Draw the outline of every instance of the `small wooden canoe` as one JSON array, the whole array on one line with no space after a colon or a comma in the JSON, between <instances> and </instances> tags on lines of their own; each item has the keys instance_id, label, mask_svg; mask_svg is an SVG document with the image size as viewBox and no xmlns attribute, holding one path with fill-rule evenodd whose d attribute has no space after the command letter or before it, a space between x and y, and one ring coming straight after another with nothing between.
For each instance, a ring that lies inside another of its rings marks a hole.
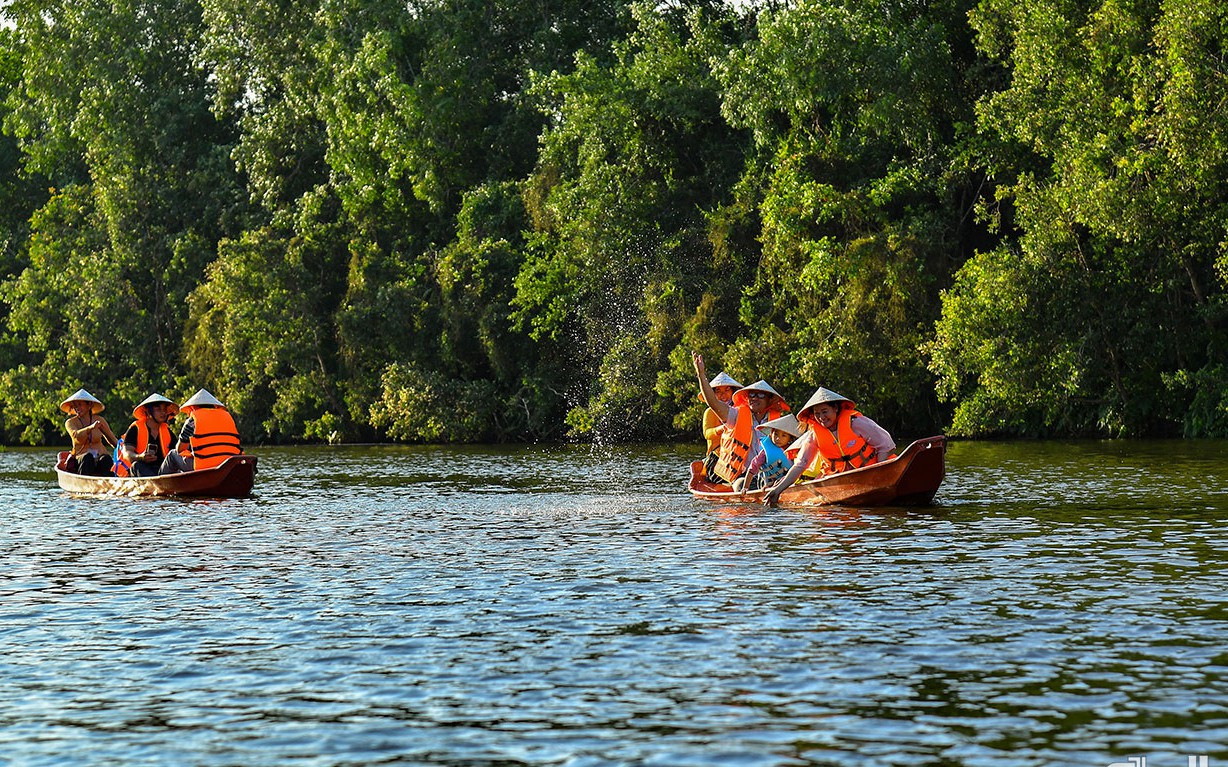
<instances>
[{"instance_id":1,"label":"small wooden canoe","mask_svg":"<svg viewBox=\"0 0 1228 767\"><path fill-rule=\"evenodd\" d=\"M258 459L249 455L233 456L218 466L209 469L150 477L87 476L69 472L64 469L69 453L65 451L59 453L56 469L59 487L72 494L130 497L148 496L249 497L253 486Z\"/></svg>"},{"instance_id":2,"label":"small wooden canoe","mask_svg":"<svg viewBox=\"0 0 1228 767\"><path fill-rule=\"evenodd\" d=\"M795 484L781 493L779 500L782 504L801 505L882 506L923 506L930 505L945 475L945 436L935 436L915 441L894 458L877 464ZM743 494L734 491L729 485L712 483L706 480L702 462L697 461L691 464L690 492L696 497L727 502L762 503L763 491L754 491Z\"/></svg>"}]
</instances>

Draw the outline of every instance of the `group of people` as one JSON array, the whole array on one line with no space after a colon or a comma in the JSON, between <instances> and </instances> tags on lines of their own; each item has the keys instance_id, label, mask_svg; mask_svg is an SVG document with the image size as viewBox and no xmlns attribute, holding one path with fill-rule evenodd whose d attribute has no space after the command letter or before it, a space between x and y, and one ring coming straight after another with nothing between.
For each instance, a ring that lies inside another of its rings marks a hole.
<instances>
[{"instance_id":1,"label":"group of people","mask_svg":"<svg viewBox=\"0 0 1228 767\"><path fill-rule=\"evenodd\" d=\"M701 394L708 407L704 415L703 431L709 449L704 464L708 481L730 485L737 491L763 490L765 503L775 504L782 492L801 478L813 478L870 465L892 457L896 445L888 432L857 410L854 401L821 386L794 417L786 400L763 379L745 387L723 371L709 382L701 354L692 354Z\"/></svg>"},{"instance_id":2,"label":"group of people","mask_svg":"<svg viewBox=\"0 0 1228 767\"><path fill-rule=\"evenodd\" d=\"M745 387L723 371L709 382L701 354L692 353L702 399L707 405L702 429L709 449L704 464L708 481L731 485L736 492L763 490L765 503L775 503L782 492L801 478L814 478L873 464L894 456L895 443L888 432L857 410L854 401L821 386L795 416L782 396L762 378ZM65 468L78 474L146 477L210 468L241 452L239 435L233 419L222 403L202 388L180 406L160 394L152 394L133 409L133 421L122 438L117 438L101 414L104 403L82 388L61 403L60 409L72 416L64 423L73 445ZM179 412L188 416L175 443L172 439L169 422Z\"/></svg>"},{"instance_id":3,"label":"group of people","mask_svg":"<svg viewBox=\"0 0 1228 767\"><path fill-rule=\"evenodd\" d=\"M64 425L72 441L71 453L64 466L70 472L96 476L145 477L211 468L240 453L240 440L233 417L216 397L202 388L180 406L162 394L152 394L135 407L132 413L134 420L122 437L117 438L107 421L100 414L105 408L102 402L84 389L80 389L61 403L60 410L71 414ZM176 442L172 438L169 422L179 412L188 416L180 431Z\"/></svg>"}]
</instances>

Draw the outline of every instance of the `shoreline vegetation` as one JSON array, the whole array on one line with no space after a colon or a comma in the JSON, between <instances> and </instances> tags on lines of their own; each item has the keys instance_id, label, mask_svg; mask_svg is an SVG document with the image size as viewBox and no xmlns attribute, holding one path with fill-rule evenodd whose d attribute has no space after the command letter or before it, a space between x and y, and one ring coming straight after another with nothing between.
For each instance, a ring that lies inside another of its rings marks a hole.
<instances>
[{"instance_id":1,"label":"shoreline vegetation","mask_svg":"<svg viewBox=\"0 0 1228 767\"><path fill-rule=\"evenodd\" d=\"M796 407L820 384L850 397L894 434L964 437L1228 437L1228 6L1203 0L1134 3L1031 0L790 2L498 0L302 2L203 0L11 0L0 30L0 443L54 445L63 441L58 401L83 386L121 414L154 390L177 400L203 386L227 403L249 444L689 441L702 420L689 359L692 349L741 380L766 379Z\"/></svg>"}]
</instances>

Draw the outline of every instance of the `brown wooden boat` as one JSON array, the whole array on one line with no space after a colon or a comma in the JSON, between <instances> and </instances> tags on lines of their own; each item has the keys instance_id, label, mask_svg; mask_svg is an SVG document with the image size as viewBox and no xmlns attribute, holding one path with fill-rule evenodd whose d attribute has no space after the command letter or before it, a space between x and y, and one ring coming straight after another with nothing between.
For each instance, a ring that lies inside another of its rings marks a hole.
<instances>
[{"instance_id":1,"label":"brown wooden boat","mask_svg":"<svg viewBox=\"0 0 1228 767\"><path fill-rule=\"evenodd\" d=\"M782 504L799 505L884 506L921 506L930 505L945 475L945 436L933 436L913 442L895 458L869 466L795 484L781 493L779 500ZM697 461L691 464L690 492L696 497L727 502L763 502L763 491L735 492L729 485L712 483L706 480L702 462Z\"/></svg>"},{"instance_id":2,"label":"brown wooden boat","mask_svg":"<svg viewBox=\"0 0 1228 767\"><path fill-rule=\"evenodd\" d=\"M234 455L218 466L203 470L147 477L86 476L65 471L65 462L70 454L66 451L59 453L56 469L59 487L72 494L131 497L148 496L247 497L252 492L258 459L250 455Z\"/></svg>"}]
</instances>

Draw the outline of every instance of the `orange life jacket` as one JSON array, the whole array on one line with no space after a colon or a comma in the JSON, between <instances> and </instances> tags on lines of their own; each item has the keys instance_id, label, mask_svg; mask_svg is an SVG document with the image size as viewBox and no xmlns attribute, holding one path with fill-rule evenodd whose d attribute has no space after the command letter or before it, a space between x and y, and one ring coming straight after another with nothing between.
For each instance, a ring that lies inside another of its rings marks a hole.
<instances>
[{"instance_id":1,"label":"orange life jacket","mask_svg":"<svg viewBox=\"0 0 1228 767\"><path fill-rule=\"evenodd\" d=\"M716 474L731 483L741 475L745 467L753 440L756 439L754 429L754 418L749 406L736 406L738 417L732 429L727 428L722 436L719 457L714 470ZM786 411L778 407L768 409L765 421L780 417Z\"/></svg>"},{"instance_id":2,"label":"orange life jacket","mask_svg":"<svg viewBox=\"0 0 1228 767\"><path fill-rule=\"evenodd\" d=\"M821 474L831 474L865 466L877 462L874 448L870 446L867 440L853 431L851 425L852 417L863 415L852 407L843 407L838 416L836 434L820 425L815 419L805 419L810 426L818 447L818 455L809 469L816 468L815 464L821 462Z\"/></svg>"},{"instance_id":3,"label":"orange life jacket","mask_svg":"<svg viewBox=\"0 0 1228 767\"><path fill-rule=\"evenodd\" d=\"M240 454L240 440L234 420L227 410L217 407L197 407L192 412L191 416L194 421L194 433L190 436L188 446L180 446L181 453L189 452L194 458L193 469L198 470L210 468L220 465L229 457Z\"/></svg>"},{"instance_id":4,"label":"orange life jacket","mask_svg":"<svg viewBox=\"0 0 1228 767\"><path fill-rule=\"evenodd\" d=\"M135 451L139 456L147 449L149 442L148 417L141 417L133 424L136 428L137 437ZM164 422L159 424L159 439L164 457L168 454L171 448L172 439L168 425ZM116 476L130 476L130 471L127 462L119 459L115 464ZM117 457L121 452L117 445Z\"/></svg>"}]
</instances>

